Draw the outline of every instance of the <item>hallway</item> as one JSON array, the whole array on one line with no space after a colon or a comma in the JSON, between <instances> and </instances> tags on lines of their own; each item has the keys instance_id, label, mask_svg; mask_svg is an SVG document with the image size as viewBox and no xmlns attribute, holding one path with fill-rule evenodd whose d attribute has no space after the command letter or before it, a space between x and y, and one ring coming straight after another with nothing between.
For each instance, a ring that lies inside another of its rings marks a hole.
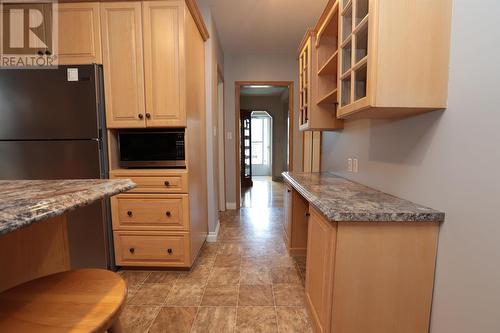
<instances>
[{"instance_id":1,"label":"hallway","mask_svg":"<svg viewBox=\"0 0 500 333\"><path fill-rule=\"evenodd\" d=\"M294 259L288 255L282 236L283 200L283 183L272 182L269 177L255 177L253 187L243 193L241 211L227 211L220 214L220 229L218 243L206 243L191 272L155 271L122 271L122 275L129 285L129 293L126 306L121 317L126 332L262 332L299 333L312 332L305 306L304 282L305 258Z\"/></svg>"}]
</instances>

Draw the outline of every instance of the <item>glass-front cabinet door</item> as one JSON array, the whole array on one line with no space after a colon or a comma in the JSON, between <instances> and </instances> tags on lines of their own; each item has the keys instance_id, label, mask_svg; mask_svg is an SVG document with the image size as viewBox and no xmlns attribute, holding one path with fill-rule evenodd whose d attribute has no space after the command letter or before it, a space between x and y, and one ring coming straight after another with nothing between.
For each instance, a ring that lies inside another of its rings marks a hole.
<instances>
[{"instance_id":1,"label":"glass-front cabinet door","mask_svg":"<svg viewBox=\"0 0 500 333\"><path fill-rule=\"evenodd\" d=\"M340 89L340 110L353 104L365 100L367 95L368 46L369 12L369 4L370 0L341 0L340 19L340 65L339 85Z\"/></svg>"}]
</instances>

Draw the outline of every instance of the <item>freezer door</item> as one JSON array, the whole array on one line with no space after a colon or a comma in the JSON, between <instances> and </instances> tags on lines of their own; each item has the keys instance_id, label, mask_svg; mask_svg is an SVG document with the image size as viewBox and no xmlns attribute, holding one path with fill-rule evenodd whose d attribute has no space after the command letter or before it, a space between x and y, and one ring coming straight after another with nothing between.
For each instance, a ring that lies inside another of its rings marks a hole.
<instances>
[{"instance_id":1,"label":"freezer door","mask_svg":"<svg viewBox=\"0 0 500 333\"><path fill-rule=\"evenodd\" d=\"M0 122L0 140L18 140L83 139L98 138L98 104L96 78L96 67L92 65L79 65L77 66L61 66L57 69L15 69L2 71L0 78L0 114L2 118Z\"/></svg>"},{"instance_id":2,"label":"freezer door","mask_svg":"<svg viewBox=\"0 0 500 333\"><path fill-rule=\"evenodd\" d=\"M101 160L99 146L99 142L95 140L88 140L84 141L0 141L0 179L71 179L102 178L103 174L100 170L105 170L105 167L100 167ZM83 268L87 267L102 268L107 268L110 263L110 257L108 243L108 237L111 229L109 221L109 202L105 200L76 210L68 214L68 233L71 263L71 268Z\"/></svg>"}]
</instances>

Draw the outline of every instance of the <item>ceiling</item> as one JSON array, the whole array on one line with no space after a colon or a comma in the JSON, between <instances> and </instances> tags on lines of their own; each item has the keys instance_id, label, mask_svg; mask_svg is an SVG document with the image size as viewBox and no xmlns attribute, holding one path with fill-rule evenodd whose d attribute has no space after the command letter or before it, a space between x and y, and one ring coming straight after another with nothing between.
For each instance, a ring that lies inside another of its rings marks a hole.
<instances>
[{"instance_id":1,"label":"ceiling","mask_svg":"<svg viewBox=\"0 0 500 333\"><path fill-rule=\"evenodd\" d=\"M289 87L276 86L262 87L258 87L242 86L240 89L240 95L245 96L281 96L288 88Z\"/></svg>"},{"instance_id":2,"label":"ceiling","mask_svg":"<svg viewBox=\"0 0 500 333\"><path fill-rule=\"evenodd\" d=\"M226 54L281 54L296 53L300 42L308 27L313 27L329 0L197 0L211 8L211 9L224 52Z\"/></svg>"}]
</instances>

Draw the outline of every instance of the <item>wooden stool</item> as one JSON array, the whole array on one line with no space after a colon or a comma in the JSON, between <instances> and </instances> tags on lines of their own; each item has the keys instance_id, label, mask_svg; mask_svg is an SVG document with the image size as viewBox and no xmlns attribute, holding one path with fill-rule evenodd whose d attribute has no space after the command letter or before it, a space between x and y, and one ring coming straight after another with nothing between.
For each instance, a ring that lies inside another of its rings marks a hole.
<instances>
[{"instance_id":1,"label":"wooden stool","mask_svg":"<svg viewBox=\"0 0 500 333\"><path fill-rule=\"evenodd\" d=\"M120 332L118 317L125 301L127 289L124 280L117 274L109 271L97 269L83 269L54 274L30 281L0 293L0 332L16 333L21 332L103 332L107 330L111 332Z\"/></svg>"}]
</instances>

